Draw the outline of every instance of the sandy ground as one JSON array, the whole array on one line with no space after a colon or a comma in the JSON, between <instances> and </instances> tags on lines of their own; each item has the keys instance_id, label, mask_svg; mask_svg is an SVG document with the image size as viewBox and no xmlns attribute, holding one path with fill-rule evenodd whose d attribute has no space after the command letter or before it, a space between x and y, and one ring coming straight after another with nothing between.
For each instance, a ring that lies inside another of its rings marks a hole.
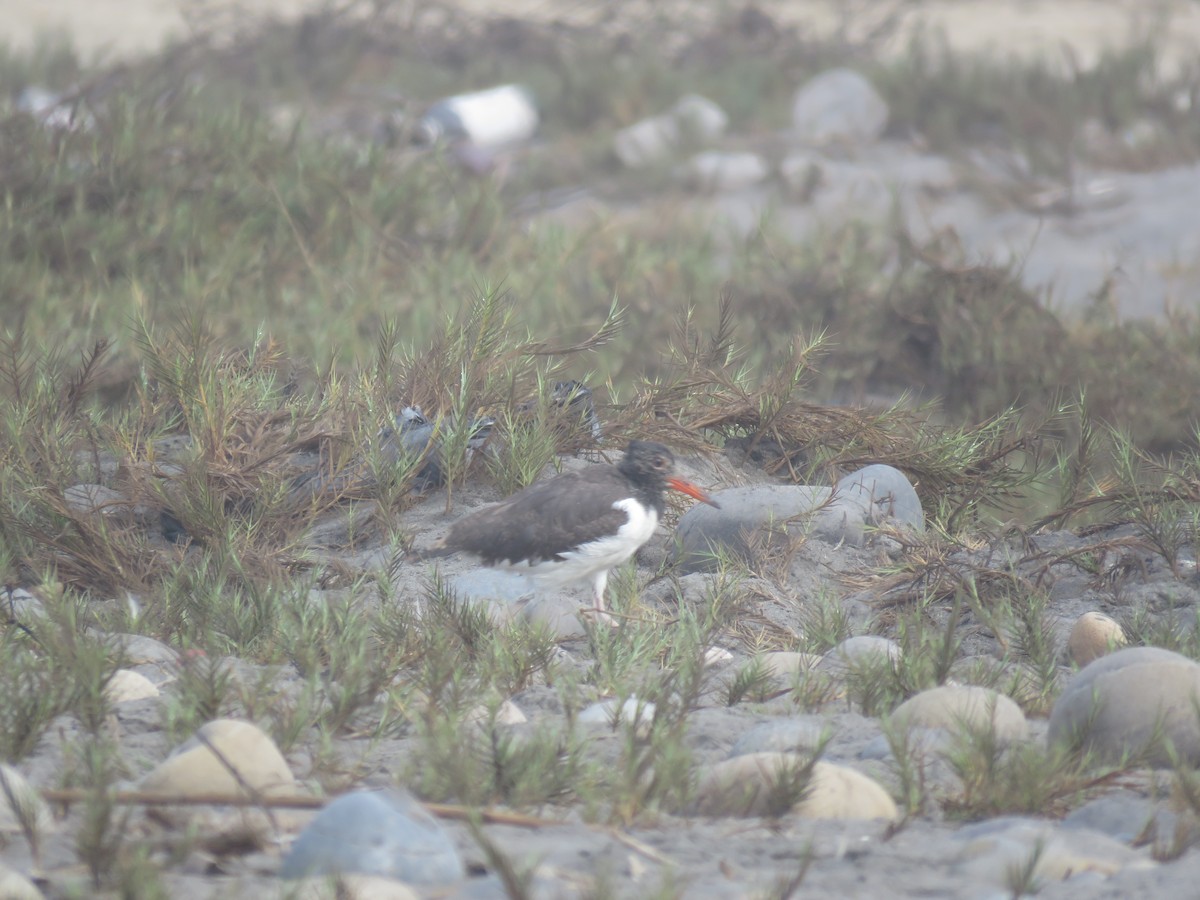
<instances>
[{"instance_id":1,"label":"sandy ground","mask_svg":"<svg viewBox=\"0 0 1200 900\"><path fill-rule=\"evenodd\" d=\"M777 18L824 34L844 27L851 36L865 34L893 16L899 26L893 45L899 48L913 31L926 28L944 32L951 46L963 50L1025 57L1039 55L1088 65L1108 48L1128 43L1158 22L1170 23L1162 49L1165 66L1189 65L1200 46L1200 5L1182 0L1055 0L1046 3L1027 0L952 0L916 2L793 0L761 0L760 7ZM66 31L83 51L112 57L155 51L165 40L185 35L192 26L215 19L226 20L239 9L255 15L293 16L329 4L327 0L39 0L0 0L0 39L14 46L27 46L44 33ZM526 18L543 18L587 22L610 16L618 4L575 0L449 0L462 9L483 12L507 12ZM645 8L645 3L625 1L620 7Z\"/></svg>"}]
</instances>

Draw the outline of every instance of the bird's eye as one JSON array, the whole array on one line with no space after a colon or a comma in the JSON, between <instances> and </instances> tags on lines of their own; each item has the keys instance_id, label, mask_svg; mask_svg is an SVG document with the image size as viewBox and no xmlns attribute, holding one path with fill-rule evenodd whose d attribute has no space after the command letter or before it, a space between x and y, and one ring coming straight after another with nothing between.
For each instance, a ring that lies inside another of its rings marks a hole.
<instances>
[{"instance_id":1,"label":"bird's eye","mask_svg":"<svg viewBox=\"0 0 1200 900\"><path fill-rule=\"evenodd\" d=\"M668 466L666 458L662 456L656 456L654 460L654 464L655 468L660 469L666 469Z\"/></svg>"}]
</instances>

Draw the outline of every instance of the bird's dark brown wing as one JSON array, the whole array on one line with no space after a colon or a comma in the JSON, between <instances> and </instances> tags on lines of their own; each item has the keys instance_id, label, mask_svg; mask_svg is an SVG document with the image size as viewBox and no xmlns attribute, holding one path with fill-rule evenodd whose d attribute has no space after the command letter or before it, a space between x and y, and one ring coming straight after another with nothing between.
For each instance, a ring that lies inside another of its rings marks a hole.
<instances>
[{"instance_id":1,"label":"bird's dark brown wing","mask_svg":"<svg viewBox=\"0 0 1200 900\"><path fill-rule=\"evenodd\" d=\"M615 532L628 521L628 513L612 506L614 501L629 495L628 485L615 469L597 467L580 473L571 473L535 484L504 501L471 514L458 521L439 545L444 552L466 551L480 556L485 564L553 559L579 545Z\"/></svg>"}]
</instances>

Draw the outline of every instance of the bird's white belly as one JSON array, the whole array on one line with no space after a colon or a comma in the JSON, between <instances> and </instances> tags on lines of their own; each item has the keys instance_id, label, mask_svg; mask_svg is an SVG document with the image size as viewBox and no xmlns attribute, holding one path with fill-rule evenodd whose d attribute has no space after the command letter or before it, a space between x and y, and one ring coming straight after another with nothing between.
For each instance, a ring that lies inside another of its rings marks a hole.
<instances>
[{"instance_id":1,"label":"bird's white belly","mask_svg":"<svg viewBox=\"0 0 1200 900\"><path fill-rule=\"evenodd\" d=\"M615 533L582 545L574 550L561 554L562 559L544 561L520 567L521 571L533 576L543 585L557 587L590 577L601 571L609 570L629 559L653 535L658 523L658 512L630 498L615 502L613 506L626 512L629 520Z\"/></svg>"}]
</instances>

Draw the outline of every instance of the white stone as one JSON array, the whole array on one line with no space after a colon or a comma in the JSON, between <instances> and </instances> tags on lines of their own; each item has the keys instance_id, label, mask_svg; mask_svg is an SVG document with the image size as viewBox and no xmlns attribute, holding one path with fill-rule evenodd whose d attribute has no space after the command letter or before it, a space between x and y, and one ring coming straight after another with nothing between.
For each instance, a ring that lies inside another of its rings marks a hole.
<instances>
[{"instance_id":1,"label":"white stone","mask_svg":"<svg viewBox=\"0 0 1200 900\"><path fill-rule=\"evenodd\" d=\"M893 713L891 720L907 728L943 728L951 731L984 729L990 727L999 741L1006 744L1028 738L1028 723L1020 707L1010 698L990 689L972 685L942 685L919 693L902 703Z\"/></svg>"},{"instance_id":2,"label":"white stone","mask_svg":"<svg viewBox=\"0 0 1200 900\"><path fill-rule=\"evenodd\" d=\"M710 192L735 191L750 187L765 180L769 174L769 168L765 160L757 154L749 152L732 153L710 151L697 154L688 160L684 168L684 173L688 183L701 190Z\"/></svg>"},{"instance_id":3,"label":"white stone","mask_svg":"<svg viewBox=\"0 0 1200 900\"><path fill-rule=\"evenodd\" d=\"M151 681L142 674L126 669L120 669L115 672L105 687L105 695L112 704L126 703L159 696L159 690Z\"/></svg>"},{"instance_id":4,"label":"white stone","mask_svg":"<svg viewBox=\"0 0 1200 900\"><path fill-rule=\"evenodd\" d=\"M793 127L799 139L812 144L826 144L832 142L867 144L876 141L886 128L889 112L887 105L868 79L852 69L839 68L826 71L810 80L798 90L794 98L792 111Z\"/></svg>"},{"instance_id":5,"label":"white stone","mask_svg":"<svg viewBox=\"0 0 1200 900\"><path fill-rule=\"evenodd\" d=\"M184 744L143 779L140 787L147 792L189 796L212 794L225 795L242 795L242 783L263 794L286 794L294 792L295 779L286 762L272 740L256 726L248 722L227 719L208 722L198 731L198 735ZM226 762L234 768L240 777L233 776Z\"/></svg>"}]
</instances>

